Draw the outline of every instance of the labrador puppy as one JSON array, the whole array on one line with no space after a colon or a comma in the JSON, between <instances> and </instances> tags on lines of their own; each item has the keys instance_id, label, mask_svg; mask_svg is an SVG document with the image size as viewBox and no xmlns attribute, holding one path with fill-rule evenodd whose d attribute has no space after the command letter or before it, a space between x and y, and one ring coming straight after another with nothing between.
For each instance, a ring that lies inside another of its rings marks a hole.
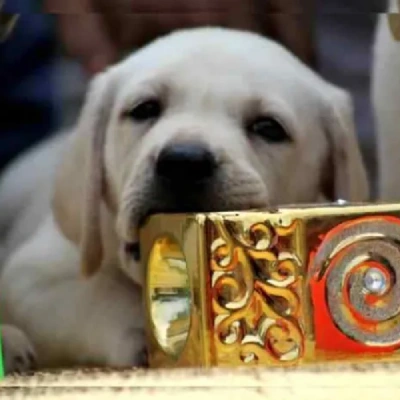
<instances>
[{"instance_id":1,"label":"labrador puppy","mask_svg":"<svg viewBox=\"0 0 400 400\"><path fill-rule=\"evenodd\" d=\"M27 195L23 210L39 210L34 216L28 211L21 217L25 222L13 221L18 232L9 244L0 284L0 303L3 320L15 325L27 333L35 348L39 367L90 365L122 367L143 365L146 361L142 291L145 273L138 250L138 231L149 215L156 212L184 212L262 208L275 204L306 203L342 198L351 201L368 200L368 183L353 124L351 99L347 93L322 79L280 45L259 35L242 31L208 27L177 31L155 41L93 79L76 129L61 139L51 139L47 149L57 140L63 145L41 154L51 159L61 158L52 184L47 177L36 176L37 192L53 189L52 201L41 198L39 207L31 206L35 199ZM31 154L18 169L30 175L35 155ZM18 181L18 175L10 169L8 182Z\"/></svg>"},{"instance_id":2,"label":"labrador puppy","mask_svg":"<svg viewBox=\"0 0 400 400\"><path fill-rule=\"evenodd\" d=\"M383 14L379 16L376 32L373 55L372 82L372 99L375 116L377 149L378 157L378 195L380 200L387 201L400 201L400 182L398 176L398 172L400 168L400 13L400 2L396 0L388 0L388 10L392 15Z\"/></svg>"}]
</instances>

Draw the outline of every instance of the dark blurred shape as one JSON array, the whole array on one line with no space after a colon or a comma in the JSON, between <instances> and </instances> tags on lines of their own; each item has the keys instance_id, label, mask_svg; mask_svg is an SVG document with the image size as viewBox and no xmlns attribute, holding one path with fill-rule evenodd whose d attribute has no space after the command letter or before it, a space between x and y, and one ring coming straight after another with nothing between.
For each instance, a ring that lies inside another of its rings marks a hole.
<instances>
[{"instance_id":1,"label":"dark blurred shape","mask_svg":"<svg viewBox=\"0 0 400 400\"><path fill-rule=\"evenodd\" d=\"M57 46L51 16L34 12L36 11L29 1L13 0L5 3L0 12L6 14L21 13L15 25L4 41L0 43L0 170L17 155L24 150L50 134L56 128L57 114L56 102L53 82L54 64Z\"/></svg>"},{"instance_id":2,"label":"dark blurred shape","mask_svg":"<svg viewBox=\"0 0 400 400\"><path fill-rule=\"evenodd\" d=\"M386 0L317 0L316 4L317 16L315 23L316 27L317 48L319 72L328 80L348 90L353 98L355 110L355 120L362 151L372 185L373 197L376 193L376 160L374 122L372 114L372 107L370 97L370 80L372 60L372 49L374 41L374 33L377 20L378 12L384 12L386 8Z\"/></svg>"}]
</instances>

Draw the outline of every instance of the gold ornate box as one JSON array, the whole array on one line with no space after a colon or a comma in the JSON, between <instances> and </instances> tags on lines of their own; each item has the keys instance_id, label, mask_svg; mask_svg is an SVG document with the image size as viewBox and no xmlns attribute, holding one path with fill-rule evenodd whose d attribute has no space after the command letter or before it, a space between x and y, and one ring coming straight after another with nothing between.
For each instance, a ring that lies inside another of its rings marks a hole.
<instances>
[{"instance_id":1,"label":"gold ornate box","mask_svg":"<svg viewBox=\"0 0 400 400\"><path fill-rule=\"evenodd\" d=\"M260 211L232 212L172 215L156 215L150 218L141 233L141 254L147 268L146 302L150 365L154 367L213 366L241 366L258 364L266 366L288 366L330 361L400 360L400 205L335 204L317 206L289 207Z\"/></svg>"}]
</instances>

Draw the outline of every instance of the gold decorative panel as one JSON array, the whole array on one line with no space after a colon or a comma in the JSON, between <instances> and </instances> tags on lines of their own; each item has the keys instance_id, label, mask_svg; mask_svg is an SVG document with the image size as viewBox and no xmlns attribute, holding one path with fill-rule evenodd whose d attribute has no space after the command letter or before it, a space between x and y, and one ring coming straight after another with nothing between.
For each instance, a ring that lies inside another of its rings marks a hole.
<instances>
[{"instance_id":1,"label":"gold decorative panel","mask_svg":"<svg viewBox=\"0 0 400 400\"><path fill-rule=\"evenodd\" d=\"M274 210L153 216L143 228L141 235L142 255L147 267L147 331L149 342L150 364L154 367L211 366L289 366L329 361L368 361L400 359L400 206L387 204L373 205L330 204L317 207L305 206L300 208L288 207ZM160 301L160 286L166 308L160 323L154 321L155 302ZM160 324L164 326L164 339L160 339ZM168 340L176 345L165 345Z\"/></svg>"}]
</instances>

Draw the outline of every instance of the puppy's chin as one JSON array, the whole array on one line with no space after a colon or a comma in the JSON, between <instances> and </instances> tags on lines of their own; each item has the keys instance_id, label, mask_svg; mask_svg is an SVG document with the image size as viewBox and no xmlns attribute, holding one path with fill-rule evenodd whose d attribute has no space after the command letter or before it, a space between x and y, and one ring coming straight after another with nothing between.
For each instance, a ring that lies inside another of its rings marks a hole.
<instances>
[{"instance_id":1,"label":"puppy's chin","mask_svg":"<svg viewBox=\"0 0 400 400\"><path fill-rule=\"evenodd\" d=\"M126 273L139 285L143 285L145 278L145 268L140 265L141 259L139 241L139 231L149 217L155 214L186 213L228 211L236 211L261 208L269 205L267 189L259 183L252 185L248 193L241 184L227 188L223 187L218 190L213 187L203 190L175 190L161 191L156 187L149 185L147 190L143 189L139 192L127 190L119 208L117 219L117 232L121 241L120 250L120 257L122 266Z\"/></svg>"},{"instance_id":2,"label":"puppy's chin","mask_svg":"<svg viewBox=\"0 0 400 400\"><path fill-rule=\"evenodd\" d=\"M125 212L121 211L117 218L117 231L121 239L125 244L126 250L132 254L138 261L140 257L135 257L139 250L137 246L139 239L139 231L151 216L157 214L205 213L207 212L226 211L236 211L261 208L269 204L263 201L253 202L239 202L235 203L221 202L212 203L205 199L200 203L187 201L183 201L166 204L162 204L150 208L145 206Z\"/></svg>"}]
</instances>

